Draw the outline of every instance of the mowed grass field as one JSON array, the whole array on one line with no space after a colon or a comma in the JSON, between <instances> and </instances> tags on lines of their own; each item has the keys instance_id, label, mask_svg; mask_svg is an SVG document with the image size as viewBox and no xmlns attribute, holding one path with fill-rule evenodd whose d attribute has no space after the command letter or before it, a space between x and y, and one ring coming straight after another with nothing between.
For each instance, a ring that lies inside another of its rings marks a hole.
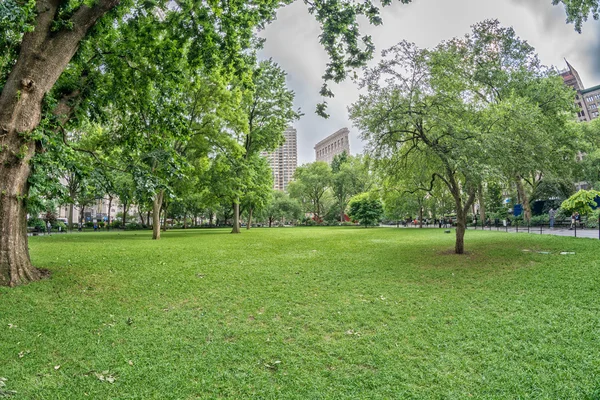
<instances>
[{"instance_id":1,"label":"mowed grass field","mask_svg":"<svg viewBox=\"0 0 600 400\"><path fill-rule=\"evenodd\" d=\"M15 399L528 399L600 399L600 244L598 240L474 231L466 232L467 256L451 255L455 236L436 229L288 228L256 229L232 236L228 230L168 231L159 242L150 241L150 232L78 234L30 238L31 257L35 265L52 270L51 279L12 289L0 288L0 374ZM559 255L562 250L575 255Z\"/></svg>"}]
</instances>

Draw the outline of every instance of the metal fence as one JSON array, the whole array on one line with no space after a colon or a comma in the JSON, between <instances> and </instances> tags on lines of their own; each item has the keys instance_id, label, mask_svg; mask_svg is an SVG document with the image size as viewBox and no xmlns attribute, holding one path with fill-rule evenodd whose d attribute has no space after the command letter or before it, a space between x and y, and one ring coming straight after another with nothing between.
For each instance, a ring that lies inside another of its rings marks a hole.
<instances>
[{"instance_id":1,"label":"metal fence","mask_svg":"<svg viewBox=\"0 0 600 400\"><path fill-rule=\"evenodd\" d=\"M517 220L506 223L503 221L492 221L491 223L479 222L476 224L471 223L467 225L467 229L491 231L501 231L517 233L548 234L562 236L583 237L600 239L600 218L596 228L585 228L586 221L582 220L572 225L569 218L564 220L556 220L552 227L547 223L537 223L531 224L524 221ZM450 229L456 225L447 222L431 221L427 221L422 224L423 227L428 228ZM410 223L404 222L394 225L398 227L418 228L422 225L417 222L416 224L411 221Z\"/></svg>"}]
</instances>

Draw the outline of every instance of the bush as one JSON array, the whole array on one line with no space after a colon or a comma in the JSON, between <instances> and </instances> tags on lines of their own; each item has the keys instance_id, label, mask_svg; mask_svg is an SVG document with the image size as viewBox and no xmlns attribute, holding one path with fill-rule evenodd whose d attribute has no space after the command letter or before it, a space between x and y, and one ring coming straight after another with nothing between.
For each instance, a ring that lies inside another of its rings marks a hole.
<instances>
[{"instance_id":1,"label":"bush","mask_svg":"<svg viewBox=\"0 0 600 400\"><path fill-rule=\"evenodd\" d=\"M114 220L110 223L110 227L115 229L117 228L121 228L122 224L122 221L118 220Z\"/></svg>"},{"instance_id":2,"label":"bush","mask_svg":"<svg viewBox=\"0 0 600 400\"><path fill-rule=\"evenodd\" d=\"M133 222L127 224L125 228L127 230L140 230L146 228L141 224Z\"/></svg>"},{"instance_id":3,"label":"bush","mask_svg":"<svg viewBox=\"0 0 600 400\"><path fill-rule=\"evenodd\" d=\"M29 227L33 227L37 229L38 230L45 230L46 224L45 226L45 222L42 219L38 218L32 218L27 221L27 224Z\"/></svg>"},{"instance_id":4,"label":"bush","mask_svg":"<svg viewBox=\"0 0 600 400\"><path fill-rule=\"evenodd\" d=\"M52 228L55 230L58 230L59 226L63 231L66 230L66 224L61 221L56 221L52 224Z\"/></svg>"},{"instance_id":5,"label":"bush","mask_svg":"<svg viewBox=\"0 0 600 400\"><path fill-rule=\"evenodd\" d=\"M530 221L530 225L532 226L536 226L545 225L549 224L549 217L546 213L545 215L532 216Z\"/></svg>"},{"instance_id":6,"label":"bush","mask_svg":"<svg viewBox=\"0 0 600 400\"><path fill-rule=\"evenodd\" d=\"M85 222L85 227L89 228L93 228L94 224L93 222L89 221L87 222Z\"/></svg>"},{"instance_id":7,"label":"bush","mask_svg":"<svg viewBox=\"0 0 600 400\"><path fill-rule=\"evenodd\" d=\"M585 222L585 227L588 228L598 228L599 222L600 213L600 209L596 209L591 212L587 217L587 218Z\"/></svg>"}]
</instances>

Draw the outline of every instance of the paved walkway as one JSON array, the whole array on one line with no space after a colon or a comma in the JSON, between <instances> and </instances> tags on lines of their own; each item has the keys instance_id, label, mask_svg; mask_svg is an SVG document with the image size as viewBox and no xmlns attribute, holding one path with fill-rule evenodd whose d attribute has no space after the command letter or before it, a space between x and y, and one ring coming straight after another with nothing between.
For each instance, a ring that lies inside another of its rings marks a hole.
<instances>
[{"instance_id":1,"label":"paved walkway","mask_svg":"<svg viewBox=\"0 0 600 400\"><path fill-rule=\"evenodd\" d=\"M585 238L599 239L600 235L598 229L584 229L570 230L566 228L558 228L550 229L547 225L540 230L540 227L531 227L528 232L527 227L518 227L518 233L526 233L535 234L552 235L572 237ZM513 226L507 228L503 226L499 227L485 227L484 231L517 233L517 228ZM454 229L452 228L437 228L438 226L424 226L423 229ZM411 225L404 228L401 224L399 228L406 229L417 229L420 227ZM396 225L384 225L388 227L396 227ZM475 230L473 227L469 227L468 230ZM483 228L479 227L475 229L479 231Z\"/></svg>"}]
</instances>

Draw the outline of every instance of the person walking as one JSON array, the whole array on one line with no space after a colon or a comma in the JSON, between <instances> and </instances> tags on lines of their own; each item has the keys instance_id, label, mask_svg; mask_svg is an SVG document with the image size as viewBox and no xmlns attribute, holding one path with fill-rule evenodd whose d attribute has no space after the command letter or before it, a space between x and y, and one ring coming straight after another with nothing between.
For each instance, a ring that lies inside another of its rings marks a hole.
<instances>
[{"instance_id":1,"label":"person walking","mask_svg":"<svg viewBox=\"0 0 600 400\"><path fill-rule=\"evenodd\" d=\"M575 212L573 212L571 216L571 222L569 230L572 230L574 228L575 224Z\"/></svg>"},{"instance_id":2,"label":"person walking","mask_svg":"<svg viewBox=\"0 0 600 400\"><path fill-rule=\"evenodd\" d=\"M48 235L52 234L51 233L51 230L52 226L50 222L51 221L47 221L47 222L46 226Z\"/></svg>"},{"instance_id":3,"label":"person walking","mask_svg":"<svg viewBox=\"0 0 600 400\"><path fill-rule=\"evenodd\" d=\"M556 211L552 208L549 211L548 216L549 214L549 223L550 229L553 229L555 220Z\"/></svg>"}]
</instances>

